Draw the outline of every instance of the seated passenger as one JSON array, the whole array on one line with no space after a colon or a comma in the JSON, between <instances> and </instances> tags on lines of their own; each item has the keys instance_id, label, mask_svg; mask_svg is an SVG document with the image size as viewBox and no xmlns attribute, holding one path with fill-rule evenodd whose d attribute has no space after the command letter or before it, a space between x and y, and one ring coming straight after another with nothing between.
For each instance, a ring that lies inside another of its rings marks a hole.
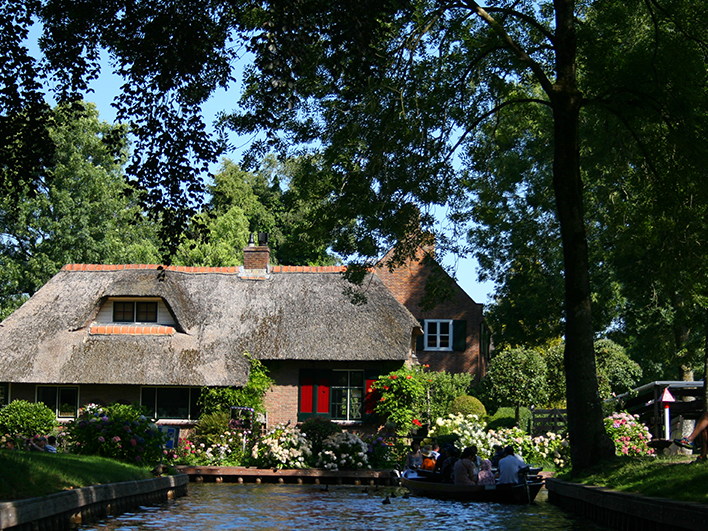
<instances>
[{"instance_id":1,"label":"seated passenger","mask_svg":"<svg viewBox=\"0 0 708 531\"><path fill-rule=\"evenodd\" d=\"M453 483L454 465L458 461L460 453L456 447L451 445L451 446L447 448L443 462L440 471L441 482L446 483Z\"/></svg>"},{"instance_id":2,"label":"seated passenger","mask_svg":"<svg viewBox=\"0 0 708 531\"><path fill-rule=\"evenodd\" d=\"M423 458L421 468L424 470L433 471L436 465L436 461L431 446L425 446L421 451Z\"/></svg>"},{"instance_id":3,"label":"seated passenger","mask_svg":"<svg viewBox=\"0 0 708 531\"><path fill-rule=\"evenodd\" d=\"M476 458L475 447L466 447L463 451L459 459L454 463L453 470L454 485L472 485L476 484L477 478L477 468L475 464Z\"/></svg>"},{"instance_id":4,"label":"seated passenger","mask_svg":"<svg viewBox=\"0 0 708 531\"><path fill-rule=\"evenodd\" d=\"M420 450L420 446L418 442L413 442L411 445L411 450L408 454L406 458L404 470L416 470L420 468L422 464L423 457Z\"/></svg>"},{"instance_id":5,"label":"seated passenger","mask_svg":"<svg viewBox=\"0 0 708 531\"><path fill-rule=\"evenodd\" d=\"M496 480L492 471L492 463L488 458L482 461L479 473L478 474L478 485L495 485Z\"/></svg>"},{"instance_id":6,"label":"seated passenger","mask_svg":"<svg viewBox=\"0 0 708 531\"><path fill-rule=\"evenodd\" d=\"M515 455L512 446L507 446L504 451L504 457L499 462L499 484L510 484L519 483L519 470L527 465L523 461L519 456Z\"/></svg>"}]
</instances>

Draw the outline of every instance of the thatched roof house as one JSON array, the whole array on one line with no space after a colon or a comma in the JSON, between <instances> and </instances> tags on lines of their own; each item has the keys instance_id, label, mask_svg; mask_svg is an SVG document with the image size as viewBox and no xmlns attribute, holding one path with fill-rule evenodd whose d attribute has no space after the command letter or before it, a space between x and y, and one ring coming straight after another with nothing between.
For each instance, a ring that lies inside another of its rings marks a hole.
<instances>
[{"instance_id":1,"label":"thatched roof house","mask_svg":"<svg viewBox=\"0 0 708 531\"><path fill-rule=\"evenodd\" d=\"M378 277L372 276L366 289L367 304L355 305L343 294L347 283L337 272L316 272L316 268L300 268L301 272L272 272L267 278L243 279L231 268L187 268L147 266L139 270L122 266L70 266L65 267L27 302L0 325L0 372L3 380L20 383L67 383L224 386L245 384L249 375L244 351L262 360L307 360L330 361L355 360L406 360L410 357L411 335L417 323L410 313L397 302ZM160 299L174 319L168 326L150 325L136 326L99 324L97 316L109 299Z\"/></svg>"},{"instance_id":2,"label":"thatched roof house","mask_svg":"<svg viewBox=\"0 0 708 531\"><path fill-rule=\"evenodd\" d=\"M248 379L249 364L244 352L263 360L291 363L346 363L409 362L418 325L414 317L398 302L375 274L365 284L366 304L356 305L344 294L347 283L338 267L274 267L266 269L88 265L72 265L66 266L19 309L0 324L0 382L10 382L10 398L34 394L25 384L93 386L91 392L122 386L242 386ZM89 393L82 388L82 398Z\"/></svg>"}]
</instances>

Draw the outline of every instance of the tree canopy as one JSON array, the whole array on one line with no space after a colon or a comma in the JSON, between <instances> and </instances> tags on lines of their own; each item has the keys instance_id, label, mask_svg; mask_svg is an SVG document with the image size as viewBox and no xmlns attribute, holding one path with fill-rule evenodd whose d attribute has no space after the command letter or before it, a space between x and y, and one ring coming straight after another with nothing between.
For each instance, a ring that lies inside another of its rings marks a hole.
<instances>
[{"instance_id":1,"label":"tree canopy","mask_svg":"<svg viewBox=\"0 0 708 531\"><path fill-rule=\"evenodd\" d=\"M127 155L126 128L99 121L94 104L59 105L52 110L47 132L53 151L51 166L43 168L35 191L18 190L16 194L0 196L0 217L2 221L0 243L0 317L5 318L55 274L67 263L157 263L160 256L156 225L147 220L137 198L123 178L123 164Z\"/></svg>"},{"instance_id":2,"label":"tree canopy","mask_svg":"<svg viewBox=\"0 0 708 531\"><path fill-rule=\"evenodd\" d=\"M663 258L649 260L658 292L672 306L636 303L638 317L653 307L675 312L701 304L703 294L688 267L696 254L674 252L701 231L700 223L686 225L684 214L694 220L702 202L705 147L697 141L705 136L705 25L707 5L696 0L492 1L486 8L471 0L444 2L281 0L127 2L121 0L87 3L12 0L0 7L8 57L0 72L6 89L0 99L0 131L4 145L39 146L47 113L38 94L42 75L51 75L61 99L76 99L98 68L100 50L106 50L125 84L117 102L120 119L130 120L137 142L128 170L151 212L169 227L165 240L172 251L202 192L204 164L214 160L224 145L207 134L198 108L215 89L230 85L235 60L247 50L255 60L246 68L240 108L222 117L221 126L243 133L262 133L247 164L272 151L303 156L301 190L319 199L308 213L312 227L330 236L334 251L366 259L397 243L413 244L435 226L431 206L450 206L453 222L478 221L467 208L478 178L501 179L507 190L491 207L502 210L512 203L514 212L556 241L556 246L542 242L529 253L516 253L497 268L507 278L525 270L534 272L533 306L541 305L544 284L555 287L550 295L558 298L555 278L562 277L564 356L573 465L578 471L615 452L605 433L595 376L593 310L607 324L612 304L594 304L602 293L617 294L613 282L591 283L610 261L618 280L638 276L629 269L622 271L629 258L597 259L590 238L637 253L653 241ZM7 193L40 188L37 170L48 159L42 149L31 150L1 167ZM487 139L505 112L521 112L516 128L502 124L519 158L515 161ZM27 27L35 18L43 24L44 65L34 61L23 47ZM455 233L437 235L438 250L467 251L464 223ZM522 248L524 236L512 215L500 233ZM598 227L622 224L629 228L612 241ZM628 193L644 210L613 209ZM554 335L559 330L550 317L540 325ZM643 216L664 216L640 231ZM603 198L603 209L595 210L586 198ZM487 175L479 173L480 156L490 162ZM677 283L675 255L686 278ZM657 201L667 192L666 208L657 210ZM27 127L21 114L32 117Z\"/></svg>"}]
</instances>

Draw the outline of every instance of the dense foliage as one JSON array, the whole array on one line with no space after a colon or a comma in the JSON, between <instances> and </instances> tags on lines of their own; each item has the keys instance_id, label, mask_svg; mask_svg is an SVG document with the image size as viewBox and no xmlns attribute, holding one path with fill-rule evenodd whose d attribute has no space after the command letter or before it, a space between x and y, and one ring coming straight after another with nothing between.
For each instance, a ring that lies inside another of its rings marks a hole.
<instances>
[{"instance_id":1,"label":"dense foliage","mask_svg":"<svg viewBox=\"0 0 708 531\"><path fill-rule=\"evenodd\" d=\"M448 413L455 399L468 393L472 385L473 378L471 374L450 374L444 371L438 372L429 371L427 365L417 365L411 368L403 368L380 377L372 386L379 398L375 410L384 420L392 424L399 435L406 435L413 430L429 425L437 418Z\"/></svg>"},{"instance_id":2,"label":"dense foliage","mask_svg":"<svg viewBox=\"0 0 708 531\"><path fill-rule=\"evenodd\" d=\"M322 450L319 454L317 466L330 470L355 469L372 468L368 461L368 447L366 443L356 435L347 431L344 431L327 437L322 444Z\"/></svg>"},{"instance_id":3,"label":"dense foliage","mask_svg":"<svg viewBox=\"0 0 708 531\"><path fill-rule=\"evenodd\" d=\"M518 407L546 404L548 393L546 364L538 351L532 349L514 348L496 354L489 363L487 376L491 399L498 401L501 405Z\"/></svg>"},{"instance_id":4,"label":"dense foliage","mask_svg":"<svg viewBox=\"0 0 708 531\"><path fill-rule=\"evenodd\" d=\"M44 403L38 402L29 402L22 400L14 400L0 410L0 434L4 434L9 436L14 439L33 437L37 435L46 435L51 434L58 425L56 419L55 412L48 408Z\"/></svg>"},{"instance_id":5,"label":"dense foliage","mask_svg":"<svg viewBox=\"0 0 708 531\"><path fill-rule=\"evenodd\" d=\"M267 468L306 468L312 455L310 444L298 428L281 424L272 428L256 441L252 448L251 456L256 466Z\"/></svg>"},{"instance_id":6,"label":"dense foliage","mask_svg":"<svg viewBox=\"0 0 708 531\"><path fill-rule=\"evenodd\" d=\"M161 434L153 421L145 416L140 408L128 405L115 404L106 407L90 404L81 409L76 419L70 423L67 430L72 452L79 454L108 457L136 464L154 465L164 458L163 447L165 436Z\"/></svg>"},{"instance_id":7,"label":"dense foliage","mask_svg":"<svg viewBox=\"0 0 708 531\"><path fill-rule=\"evenodd\" d=\"M647 427L638 421L638 416L634 416L624 412L619 412L610 416L605 419L605 425L607 430L615 444L617 456L636 456L655 455L655 450L647 445L652 437L651 433Z\"/></svg>"},{"instance_id":8,"label":"dense foliage","mask_svg":"<svg viewBox=\"0 0 708 531\"><path fill-rule=\"evenodd\" d=\"M322 450L324 441L330 437L338 434L342 432L342 427L327 417L315 415L304 421L299 427L300 431L305 435L311 446L312 453L317 456Z\"/></svg>"},{"instance_id":9,"label":"dense foliage","mask_svg":"<svg viewBox=\"0 0 708 531\"><path fill-rule=\"evenodd\" d=\"M249 360L250 366L249 378L246 385L242 387L204 387L200 394L199 401L203 414L209 414L221 411L227 411L233 406L253 408L256 412L265 413L264 396L271 388L274 382L270 376L267 367L259 360L245 353L245 357Z\"/></svg>"},{"instance_id":10,"label":"dense foliage","mask_svg":"<svg viewBox=\"0 0 708 531\"><path fill-rule=\"evenodd\" d=\"M594 342L599 394L604 401L613 396L625 393L632 389L639 380L642 374L641 365L629 358L624 348L613 341L608 339L601 339ZM543 355L547 367L549 398L551 404L562 405L565 400L566 392L565 385L566 381L563 360L564 343L548 348Z\"/></svg>"},{"instance_id":11,"label":"dense foliage","mask_svg":"<svg viewBox=\"0 0 708 531\"><path fill-rule=\"evenodd\" d=\"M483 403L475 397L467 395L462 395L454 399L449 408L449 413L467 415L475 415L480 418L486 417L486 410Z\"/></svg>"}]
</instances>

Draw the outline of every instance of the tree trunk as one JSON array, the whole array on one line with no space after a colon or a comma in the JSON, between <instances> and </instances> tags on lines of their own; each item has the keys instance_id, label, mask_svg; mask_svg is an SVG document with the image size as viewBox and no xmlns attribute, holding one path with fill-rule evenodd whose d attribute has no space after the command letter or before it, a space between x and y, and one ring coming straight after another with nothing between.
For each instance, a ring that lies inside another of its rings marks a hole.
<instances>
[{"instance_id":1,"label":"tree trunk","mask_svg":"<svg viewBox=\"0 0 708 531\"><path fill-rule=\"evenodd\" d=\"M573 473L578 472L614 455L614 446L604 427L602 407L598 391L593 343L594 339L592 323L588 252L584 221L579 141L579 115L582 99L576 85L576 37L574 25L574 2L570 0L556 0L556 80L551 97L554 119L554 155L553 178L557 212L561 233L564 258L565 288L566 341L564 360L567 382L568 425Z\"/></svg>"}]
</instances>

